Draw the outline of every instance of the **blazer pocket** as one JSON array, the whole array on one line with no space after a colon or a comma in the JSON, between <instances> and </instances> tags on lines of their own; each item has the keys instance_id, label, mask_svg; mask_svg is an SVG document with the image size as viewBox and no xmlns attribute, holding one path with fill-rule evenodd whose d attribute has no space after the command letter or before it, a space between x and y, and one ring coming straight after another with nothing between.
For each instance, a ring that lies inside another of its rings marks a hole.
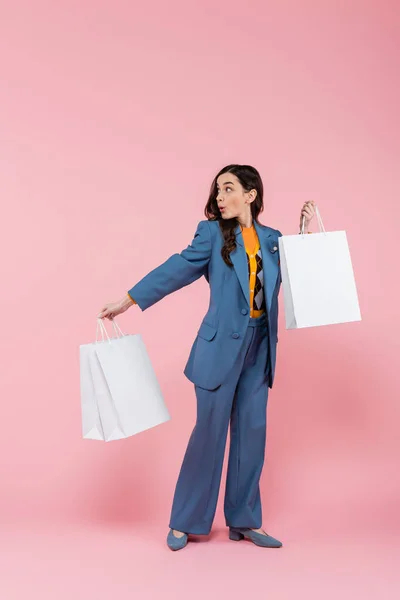
<instances>
[{"instance_id":1,"label":"blazer pocket","mask_svg":"<svg viewBox=\"0 0 400 600\"><path fill-rule=\"evenodd\" d=\"M203 322L200 326L200 327L198 331L198 336L206 340L210 341L215 337L217 330L217 328L207 323Z\"/></svg>"}]
</instances>

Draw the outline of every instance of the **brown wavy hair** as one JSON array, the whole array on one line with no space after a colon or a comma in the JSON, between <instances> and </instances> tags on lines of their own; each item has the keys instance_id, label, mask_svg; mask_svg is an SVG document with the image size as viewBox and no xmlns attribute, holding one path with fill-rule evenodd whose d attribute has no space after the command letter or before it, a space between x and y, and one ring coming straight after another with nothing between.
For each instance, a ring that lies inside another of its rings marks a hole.
<instances>
[{"instance_id":1,"label":"brown wavy hair","mask_svg":"<svg viewBox=\"0 0 400 600\"><path fill-rule=\"evenodd\" d=\"M223 236L224 242L221 252L222 257L227 266L234 267L229 255L236 247L236 241L235 230L238 224L238 220L236 217L231 219L223 219L217 204L217 197L218 193L217 186L217 179L221 174L229 172L234 174L241 184L245 191L249 191L254 188L257 192L256 198L250 205L253 220L259 223L258 216L264 209L263 198L263 184L259 172L253 167L249 165L230 164L221 169L215 177L211 185L209 198L204 211L205 216L209 220L218 220L221 231Z\"/></svg>"}]
</instances>

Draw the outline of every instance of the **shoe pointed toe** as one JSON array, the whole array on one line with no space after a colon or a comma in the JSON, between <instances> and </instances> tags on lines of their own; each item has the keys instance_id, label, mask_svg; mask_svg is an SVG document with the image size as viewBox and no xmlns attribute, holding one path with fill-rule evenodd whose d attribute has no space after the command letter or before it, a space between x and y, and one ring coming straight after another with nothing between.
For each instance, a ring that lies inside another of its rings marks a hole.
<instances>
[{"instance_id":1,"label":"shoe pointed toe","mask_svg":"<svg viewBox=\"0 0 400 600\"><path fill-rule=\"evenodd\" d=\"M172 529L170 529L167 538L167 543L168 547L172 550L179 550L183 548L187 545L188 537L186 533L182 536L177 538L174 534Z\"/></svg>"},{"instance_id":2,"label":"shoe pointed toe","mask_svg":"<svg viewBox=\"0 0 400 600\"><path fill-rule=\"evenodd\" d=\"M280 547L282 546L282 542L279 540L269 535L263 535L260 537L266 538L266 543L267 547L276 548Z\"/></svg>"}]
</instances>

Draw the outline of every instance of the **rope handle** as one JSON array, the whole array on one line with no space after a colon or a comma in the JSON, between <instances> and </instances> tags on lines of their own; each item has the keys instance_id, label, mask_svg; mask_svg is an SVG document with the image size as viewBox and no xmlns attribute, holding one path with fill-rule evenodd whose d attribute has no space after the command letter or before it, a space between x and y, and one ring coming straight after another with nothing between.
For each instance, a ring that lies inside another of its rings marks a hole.
<instances>
[{"instance_id":1,"label":"rope handle","mask_svg":"<svg viewBox=\"0 0 400 600\"><path fill-rule=\"evenodd\" d=\"M97 344L99 340L98 338L99 330L101 333L103 343L105 340L104 334L105 334L109 343L111 343L111 340L107 332L107 330L103 322L103 319L99 318L97 318L96 335L96 342ZM126 334L123 333L119 326L114 320L115 319L111 319L115 334L117 338L124 337Z\"/></svg>"}]
</instances>

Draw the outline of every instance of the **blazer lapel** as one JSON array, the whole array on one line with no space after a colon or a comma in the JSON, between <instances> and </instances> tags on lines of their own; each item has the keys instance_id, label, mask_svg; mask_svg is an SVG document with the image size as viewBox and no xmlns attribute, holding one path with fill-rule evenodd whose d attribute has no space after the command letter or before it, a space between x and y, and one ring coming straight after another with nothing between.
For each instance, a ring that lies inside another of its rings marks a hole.
<instances>
[{"instance_id":1,"label":"blazer lapel","mask_svg":"<svg viewBox=\"0 0 400 600\"><path fill-rule=\"evenodd\" d=\"M230 253L230 257L240 284L248 306L249 306L250 302L249 281L247 259L243 238L240 225L238 224L235 230L236 240L236 249Z\"/></svg>"},{"instance_id":2,"label":"blazer lapel","mask_svg":"<svg viewBox=\"0 0 400 600\"><path fill-rule=\"evenodd\" d=\"M279 270L277 258L274 254L277 252L279 257L279 249L278 242L268 239L272 236L268 231L258 224L253 220L260 244L263 262L264 278L264 289L267 311L269 313L271 307L272 295L274 290ZM244 242L240 225L238 224L235 230L236 240L236 249L229 254L248 306L250 304L249 281L248 269L246 251L244 246ZM277 245L278 250L272 250Z\"/></svg>"},{"instance_id":3,"label":"blazer lapel","mask_svg":"<svg viewBox=\"0 0 400 600\"><path fill-rule=\"evenodd\" d=\"M272 297L280 267L279 266L279 246L277 241L273 238L271 233L266 229L258 224L254 221L255 228L259 238L261 248L264 274L264 292L266 301L267 311L269 313L272 301Z\"/></svg>"}]
</instances>

